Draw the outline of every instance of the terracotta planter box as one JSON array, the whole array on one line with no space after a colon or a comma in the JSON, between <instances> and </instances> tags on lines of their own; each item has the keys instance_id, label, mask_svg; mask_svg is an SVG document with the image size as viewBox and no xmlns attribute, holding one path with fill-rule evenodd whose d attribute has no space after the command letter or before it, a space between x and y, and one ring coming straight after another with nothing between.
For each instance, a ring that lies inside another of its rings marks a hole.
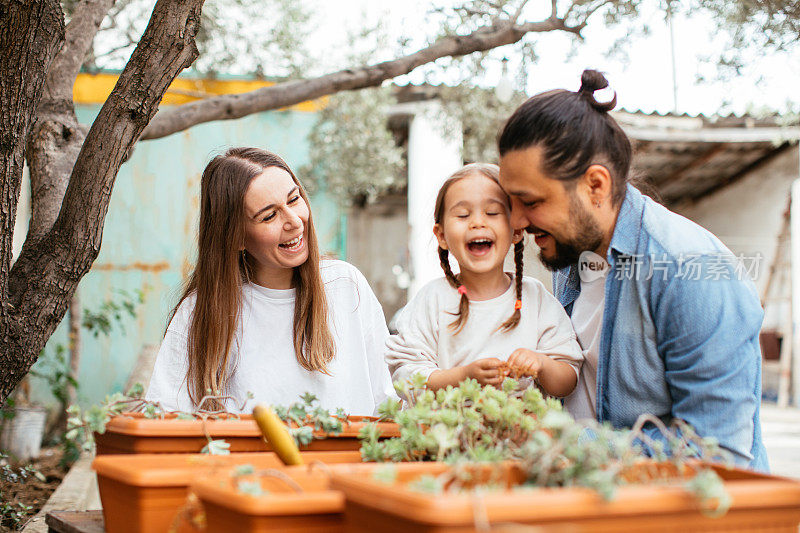
<instances>
[{"instance_id":1,"label":"terracotta planter box","mask_svg":"<svg viewBox=\"0 0 800 533\"><path fill-rule=\"evenodd\" d=\"M97 455L114 454L161 453L199 453L207 443L207 434L214 439L223 439L228 442L232 453L270 451L269 447L264 441L260 431L251 415L242 415L238 418L210 420L177 420L174 416L163 419L146 419L139 413L114 416L107 424L105 434L95 434ZM309 445L301 447L301 451L335 451L358 450L361 444L358 438L359 431L365 423L377 421L374 417L355 417L349 417L350 422L344 425L342 433L328 435L323 439L314 439ZM398 427L395 423L379 422L384 438L400 436ZM320 431L316 436L324 435Z\"/></svg>"},{"instance_id":2,"label":"terracotta planter box","mask_svg":"<svg viewBox=\"0 0 800 533\"><path fill-rule=\"evenodd\" d=\"M226 454L225 455L189 454L161 454L107 455L96 458L92 466L96 470L106 529L109 533L155 533L168 531L178 511L185 505L189 486L193 481L222 472L229 472L235 465L252 464L256 469L284 467L281 461L274 452ZM325 463L361 462L359 451L337 451L333 452L302 452L304 462L321 461Z\"/></svg>"},{"instance_id":3,"label":"terracotta planter box","mask_svg":"<svg viewBox=\"0 0 800 533\"><path fill-rule=\"evenodd\" d=\"M511 524L521 524L538 527L537 531L603 532L636 531L660 532L721 531L797 532L800 521L800 482L741 470L716 469L733 501L726 515L715 518L701 514L696 498L677 484L632 485L619 488L614 499L606 503L594 490L579 488L520 488L516 490L487 491L480 494L431 494L410 490L406 484L426 474L437 476L451 468L441 463L395 464L397 477L394 483L386 484L374 479L375 464L350 465L347 472L338 469L333 473L331 487L344 493L347 532L375 531L377 527L383 532L472 532L489 523L493 528ZM500 478L500 485L518 486L525 476L514 466L506 466Z\"/></svg>"},{"instance_id":4,"label":"terracotta planter box","mask_svg":"<svg viewBox=\"0 0 800 533\"><path fill-rule=\"evenodd\" d=\"M258 496L243 493L236 488L236 481L227 472L195 482L191 487L192 492L199 498L205 513L207 532L234 531L238 533L265 533L269 532L306 533L338 533L344 531L344 497L341 492L330 489L330 473L306 466L292 466L280 470L287 475L301 488L301 493L281 479L257 475L245 476L240 479L258 483L266 493Z\"/></svg>"}]
</instances>

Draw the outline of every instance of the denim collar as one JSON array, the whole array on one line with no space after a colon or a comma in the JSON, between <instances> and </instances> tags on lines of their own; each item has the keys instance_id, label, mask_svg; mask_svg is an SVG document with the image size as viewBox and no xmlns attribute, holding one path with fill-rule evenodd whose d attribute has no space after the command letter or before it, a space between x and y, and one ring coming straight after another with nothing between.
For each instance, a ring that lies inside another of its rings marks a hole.
<instances>
[{"instance_id":1,"label":"denim collar","mask_svg":"<svg viewBox=\"0 0 800 533\"><path fill-rule=\"evenodd\" d=\"M643 212L645 201L644 195L631 184L627 184L626 194L619 211L616 222L614 231L607 254L607 259L611 264L611 249L621 254L632 255L637 253L638 244L640 236Z\"/></svg>"}]
</instances>

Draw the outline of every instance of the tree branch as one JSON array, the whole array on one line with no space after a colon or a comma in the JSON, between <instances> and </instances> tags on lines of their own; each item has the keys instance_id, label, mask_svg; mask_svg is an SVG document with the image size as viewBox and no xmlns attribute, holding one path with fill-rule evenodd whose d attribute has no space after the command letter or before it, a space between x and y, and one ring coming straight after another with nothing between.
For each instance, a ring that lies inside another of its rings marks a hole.
<instances>
[{"instance_id":1,"label":"tree branch","mask_svg":"<svg viewBox=\"0 0 800 533\"><path fill-rule=\"evenodd\" d=\"M16 331L5 337L4 350L17 354L3 368L22 379L64 314L80 279L87 272L99 252L102 236L102 229L112 189L119 167L146 125L156 112L164 93L177 74L192 63L198 54L194 39L198 28L203 0L158 0L147 28L112 92L92 125L75 164L58 218L46 236L32 245L27 241L9 276L9 298L16 322ZM5 398L13 385L0 381L0 398Z\"/></svg>"},{"instance_id":2,"label":"tree branch","mask_svg":"<svg viewBox=\"0 0 800 533\"><path fill-rule=\"evenodd\" d=\"M91 48L93 39L103 19L115 0L83 0L76 8L65 32L65 42L53 60L47 75L43 95L36 109L36 117L29 134L26 157L30 171L31 185L31 217L25 242L33 244L49 232L58 215L71 172L84 140L87 128L79 124L74 112L73 87L77 74Z\"/></svg>"},{"instance_id":3,"label":"tree branch","mask_svg":"<svg viewBox=\"0 0 800 533\"><path fill-rule=\"evenodd\" d=\"M516 24L521 16L523 11L529 0L522 0L517 8L511 18L512 23ZM550 19L556 19L551 12Z\"/></svg>"},{"instance_id":4,"label":"tree branch","mask_svg":"<svg viewBox=\"0 0 800 533\"><path fill-rule=\"evenodd\" d=\"M153 120L141 136L143 140L161 138L205 122L235 119L254 113L288 106L345 90L355 90L379 85L384 81L412 71L419 66L447 56L461 56L517 42L527 33L552 31L564 28L563 21L546 20L518 25L510 24L483 27L467 35L443 37L429 46L409 55L393 60L354 69L347 69L312 79L289 81L247 93L219 96L163 110Z\"/></svg>"},{"instance_id":5,"label":"tree branch","mask_svg":"<svg viewBox=\"0 0 800 533\"><path fill-rule=\"evenodd\" d=\"M65 42L53 61L47 77L46 94L47 98L56 101L65 99L71 101L74 83L79 70L91 48L93 40L107 12L113 5L116 0L85 0L77 6L69 23L66 28Z\"/></svg>"},{"instance_id":6,"label":"tree branch","mask_svg":"<svg viewBox=\"0 0 800 533\"><path fill-rule=\"evenodd\" d=\"M0 312L0 340L5 341L12 339L23 342L19 332L15 331L14 308L8 300L12 251L12 241L24 161L25 142L44 86L47 71L64 38L63 12L56 0L2 2L0 6L0 97L0 229L0 294L2 301ZM0 400L4 400L28 370L16 373L15 353L5 349L0 352Z\"/></svg>"},{"instance_id":7,"label":"tree branch","mask_svg":"<svg viewBox=\"0 0 800 533\"><path fill-rule=\"evenodd\" d=\"M57 1L51 0L21 2L5 2L0 5L0 74L0 158L0 171L2 178L0 189L0 226L2 233L0 240L0 293L5 301L12 254L12 241L23 168L25 143L44 84L46 74L52 60L64 38L63 14ZM6 310L3 306L3 325L6 326Z\"/></svg>"},{"instance_id":8,"label":"tree branch","mask_svg":"<svg viewBox=\"0 0 800 533\"><path fill-rule=\"evenodd\" d=\"M589 18L596 12L601 8L611 2L611 0L603 0L593 7L587 10L584 14L581 21L575 25L569 26L565 25L564 30L576 34L579 38L583 39L582 30L587 26ZM566 19L566 16L563 18Z\"/></svg>"}]
</instances>

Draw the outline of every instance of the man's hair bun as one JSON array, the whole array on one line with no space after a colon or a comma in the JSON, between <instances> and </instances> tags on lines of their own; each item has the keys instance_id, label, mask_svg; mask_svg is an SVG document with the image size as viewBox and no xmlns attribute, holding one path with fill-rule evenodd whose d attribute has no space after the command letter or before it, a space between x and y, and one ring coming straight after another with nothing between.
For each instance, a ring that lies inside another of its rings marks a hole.
<instances>
[{"instance_id":1,"label":"man's hair bun","mask_svg":"<svg viewBox=\"0 0 800 533\"><path fill-rule=\"evenodd\" d=\"M578 94L582 97L596 110L600 112L605 113L613 109L616 105L616 92L611 101L603 103L597 101L594 97L594 92L601 89L607 88L610 84L602 73L595 70L587 69L583 71L581 78L581 85Z\"/></svg>"}]
</instances>

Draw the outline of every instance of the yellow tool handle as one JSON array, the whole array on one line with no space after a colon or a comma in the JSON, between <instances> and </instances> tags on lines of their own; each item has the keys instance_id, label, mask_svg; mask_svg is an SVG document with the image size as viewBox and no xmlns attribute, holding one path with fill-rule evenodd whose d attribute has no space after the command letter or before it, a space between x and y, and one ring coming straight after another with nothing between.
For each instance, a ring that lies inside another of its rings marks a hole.
<instances>
[{"instance_id":1,"label":"yellow tool handle","mask_svg":"<svg viewBox=\"0 0 800 533\"><path fill-rule=\"evenodd\" d=\"M287 465L302 465L303 461L298 448L286 425L280 419L270 408L262 404L254 406L253 415L263 435L281 460Z\"/></svg>"}]
</instances>

